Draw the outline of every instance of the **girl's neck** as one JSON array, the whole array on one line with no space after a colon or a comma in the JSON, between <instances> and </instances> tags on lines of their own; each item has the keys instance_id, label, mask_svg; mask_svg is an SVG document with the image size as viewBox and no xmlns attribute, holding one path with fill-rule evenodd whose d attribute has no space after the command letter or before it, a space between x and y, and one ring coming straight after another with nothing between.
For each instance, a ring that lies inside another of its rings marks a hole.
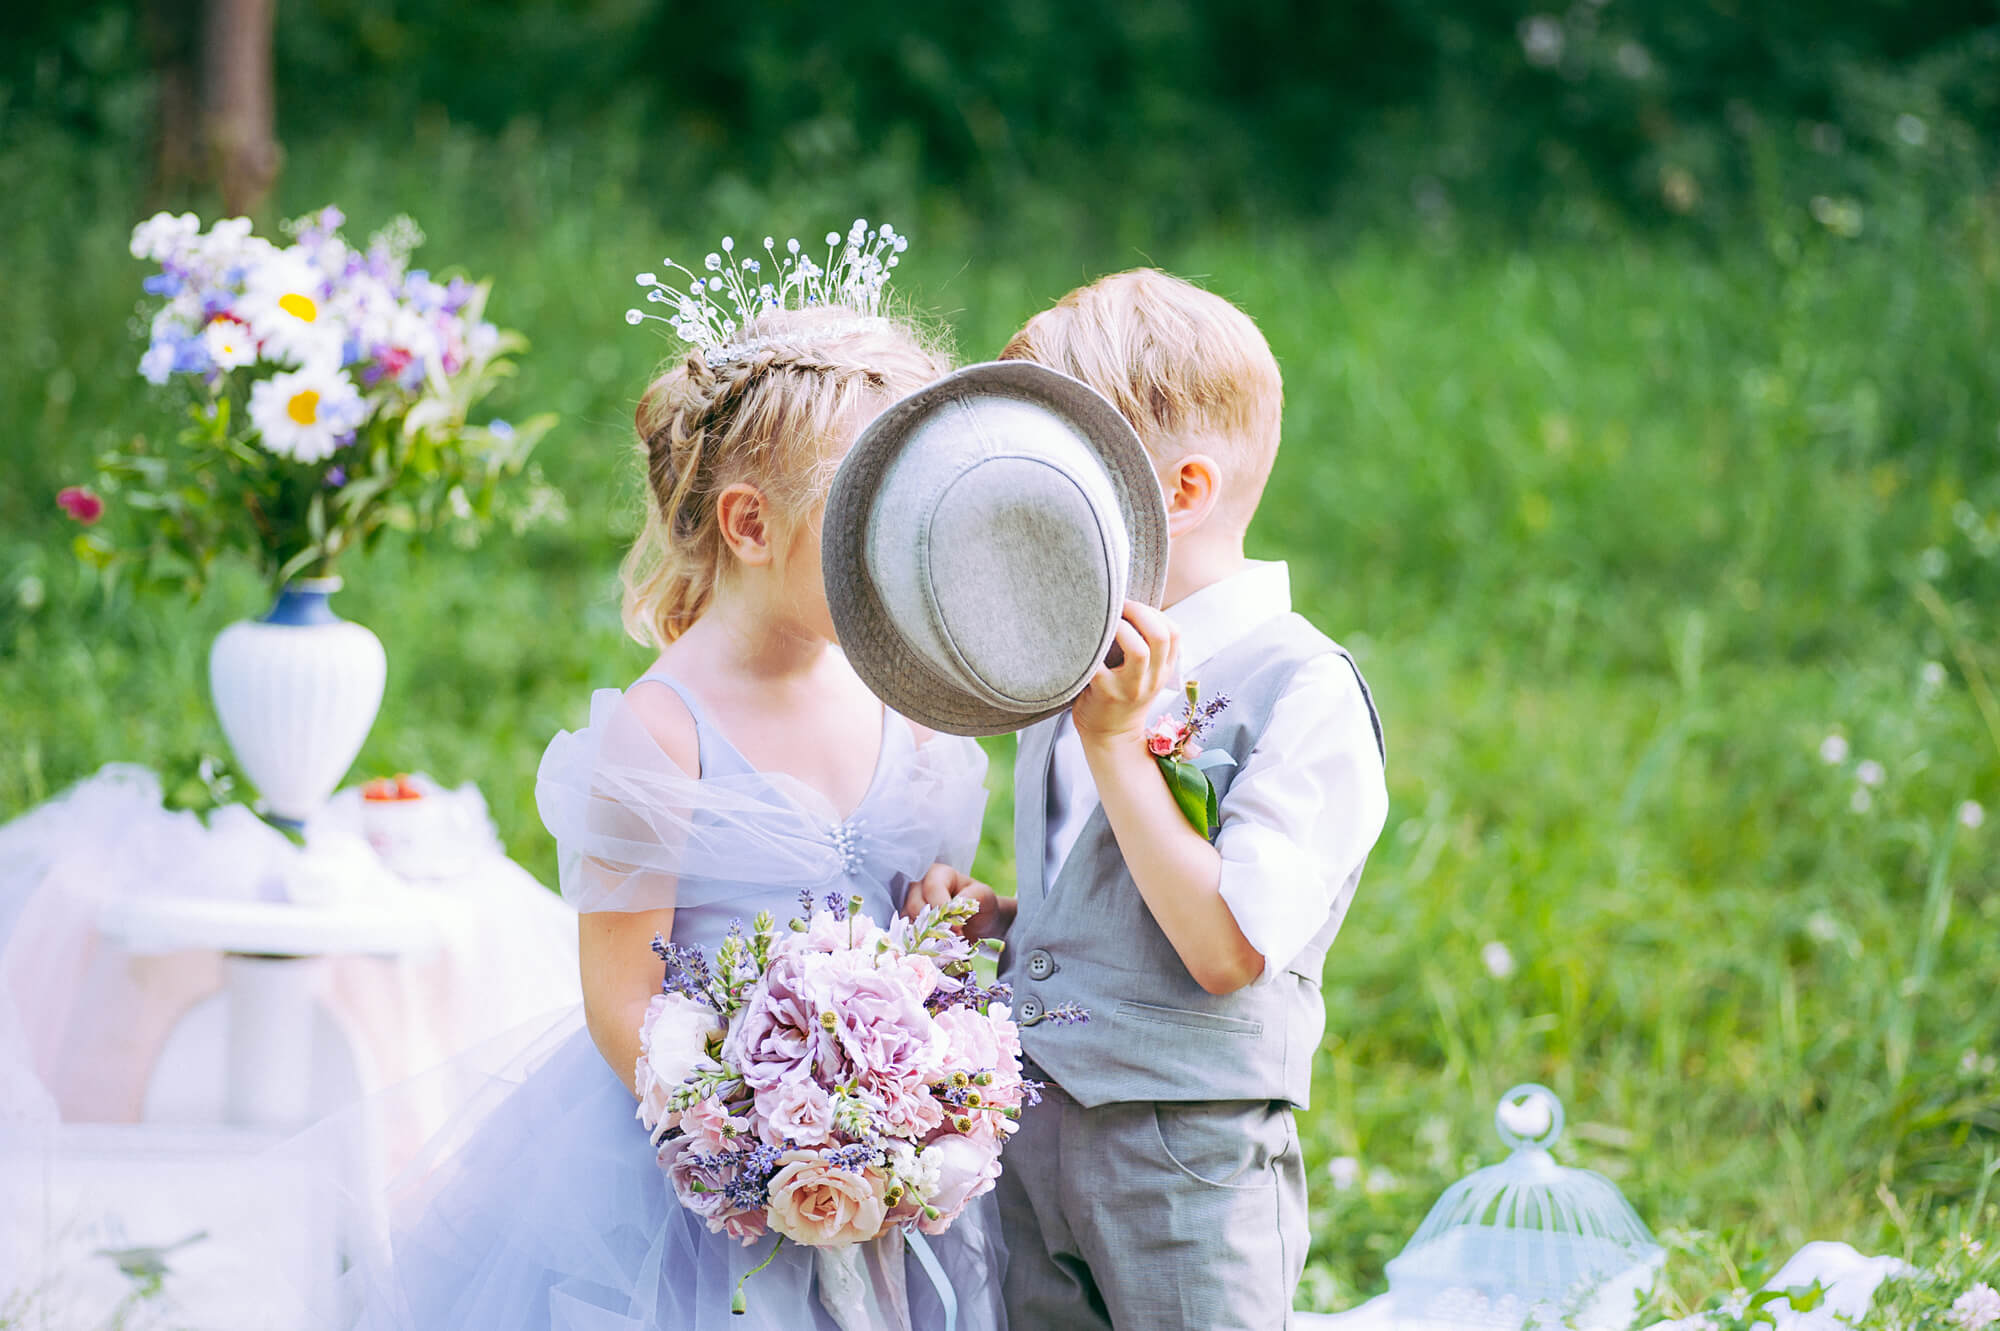
<instances>
[{"instance_id":1,"label":"girl's neck","mask_svg":"<svg viewBox=\"0 0 2000 1331\"><path fill-rule=\"evenodd\" d=\"M691 649L723 675L755 680L764 684L779 683L808 675L824 661L833 643L770 607L724 590L676 645L685 650Z\"/></svg>"}]
</instances>

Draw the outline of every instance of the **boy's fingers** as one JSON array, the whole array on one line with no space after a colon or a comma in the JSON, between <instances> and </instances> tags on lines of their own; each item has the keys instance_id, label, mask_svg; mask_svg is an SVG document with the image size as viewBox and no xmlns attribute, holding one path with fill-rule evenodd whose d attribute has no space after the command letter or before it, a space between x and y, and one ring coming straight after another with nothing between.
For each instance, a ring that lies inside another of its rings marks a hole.
<instances>
[{"instance_id":1,"label":"boy's fingers","mask_svg":"<svg viewBox=\"0 0 2000 1331\"><path fill-rule=\"evenodd\" d=\"M1128 620L1120 623L1116 631L1114 641L1116 646L1123 649L1124 661L1114 674L1122 679L1143 680L1151 661L1151 652L1145 639L1136 627Z\"/></svg>"}]
</instances>

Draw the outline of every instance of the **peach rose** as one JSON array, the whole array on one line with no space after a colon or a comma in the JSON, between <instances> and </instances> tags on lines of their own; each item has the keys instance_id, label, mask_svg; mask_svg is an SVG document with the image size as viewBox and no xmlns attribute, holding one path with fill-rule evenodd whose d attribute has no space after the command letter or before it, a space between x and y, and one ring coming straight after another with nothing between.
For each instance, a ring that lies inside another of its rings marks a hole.
<instances>
[{"instance_id":1,"label":"peach rose","mask_svg":"<svg viewBox=\"0 0 2000 1331\"><path fill-rule=\"evenodd\" d=\"M768 1217L770 1228L795 1242L815 1247L839 1247L875 1238L883 1228L887 1210L882 1194L885 1177L879 1170L856 1171L829 1164L816 1153L792 1153L769 1185Z\"/></svg>"}]
</instances>

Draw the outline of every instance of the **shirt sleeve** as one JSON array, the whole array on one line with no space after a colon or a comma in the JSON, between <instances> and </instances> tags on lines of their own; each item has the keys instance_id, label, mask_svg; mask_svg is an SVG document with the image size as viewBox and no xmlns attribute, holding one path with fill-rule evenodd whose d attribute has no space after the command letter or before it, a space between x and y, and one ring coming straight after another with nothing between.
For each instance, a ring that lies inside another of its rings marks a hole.
<instances>
[{"instance_id":1,"label":"shirt sleeve","mask_svg":"<svg viewBox=\"0 0 2000 1331\"><path fill-rule=\"evenodd\" d=\"M1263 736L1233 780L1221 804L1222 825L1216 843L1222 859L1219 892L1246 939L1266 960L1261 980L1282 973L1329 920L1344 917L1351 894L1350 881L1385 826L1388 802L1382 761L1369 711L1353 669L1339 654L1328 654L1302 665L1275 706Z\"/></svg>"}]
</instances>

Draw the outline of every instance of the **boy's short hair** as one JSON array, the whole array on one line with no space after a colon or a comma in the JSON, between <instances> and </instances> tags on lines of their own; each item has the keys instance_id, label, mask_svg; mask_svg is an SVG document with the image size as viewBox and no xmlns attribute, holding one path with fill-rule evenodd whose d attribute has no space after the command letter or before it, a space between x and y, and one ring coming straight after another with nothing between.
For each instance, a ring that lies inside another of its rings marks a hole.
<instances>
[{"instance_id":1,"label":"boy's short hair","mask_svg":"<svg viewBox=\"0 0 2000 1331\"><path fill-rule=\"evenodd\" d=\"M1225 473L1224 503L1231 514L1247 524L1266 484L1279 442L1283 392L1278 365L1264 337L1248 315L1223 298L1156 269L1136 269L1107 276L1067 294L1055 306L1031 318L1001 351L1001 359L1027 359L1069 374L1105 395L1130 420L1155 462L1170 462L1195 450L1213 455Z\"/></svg>"}]
</instances>

